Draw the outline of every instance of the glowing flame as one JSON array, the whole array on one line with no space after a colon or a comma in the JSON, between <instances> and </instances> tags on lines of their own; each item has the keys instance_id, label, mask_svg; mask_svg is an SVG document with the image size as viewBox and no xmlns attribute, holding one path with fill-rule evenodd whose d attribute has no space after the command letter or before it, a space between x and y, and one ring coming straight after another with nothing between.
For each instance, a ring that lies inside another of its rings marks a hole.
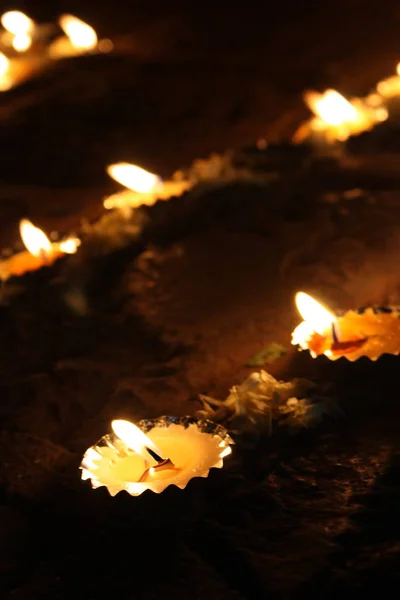
<instances>
[{"instance_id":1,"label":"glowing flame","mask_svg":"<svg viewBox=\"0 0 400 600\"><path fill-rule=\"evenodd\" d=\"M29 49L32 44L32 38L29 34L25 33L22 33L15 35L12 41L12 45L14 49L18 52L24 52Z\"/></svg>"},{"instance_id":2,"label":"glowing flame","mask_svg":"<svg viewBox=\"0 0 400 600\"><path fill-rule=\"evenodd\" d=\"M92 27L76 17L66 14L59 17L59 22L60 26L69 39L73 46L77 48L89 50L95 48L98 40L96 32Z\"/></svg>"},{"instance_id":3,"label":"glowing flame","mask_svg":"<svg viewBox=\"0 0 400 600\"><path fill-rule=\"evenodd\" d=\"M306 104L314 114L324 121L327 125L336 126L346 122L352 122L357 120L358 114L356 108L340 94L336 90L328 89L322 94L314 92L307 92L304 97Z\"/></svg>"},{"instance_id":4,"label":"glowing flame","mask_svg":"<svg viewBox=\"0 0 400 600\"><path fill-rule=\"evenodd\" d=\"M1 24L7 31L16 36L23 34L27 34L33 31L35 25L33 20L25 14L19 11L8 11L1 16Z\"/></svg>"},{"instance_id":5,"label":"glowing flame","mask_svg":"<svg viewBox=\"0 0 400 600\"><path fill-rule=\"evenodd\" d=\"M304 321L308 323L312 327L313 331L322 335L332 324L335 320L335 316L328 310L310 296L302 292L298 292L295 297L296 306Z\"/></svg>"},{"instance_id":6,"label":"glowing flame","mask_svg":"<svg viewBox=\"0 0 400 600\"><path fill-rule=\"evenodd\" d=\"M147 450L149 449L155 452L159 458L163 457L161 451L144 432L132 423L125 420L113 420L111 424L113 430L117 437L129 448L133 450L147 461L155 460Z\"/></svg>"},{"instance_id":7,"label":"glowing flame","mask_svg":"<svg viewBox=\"0 0 400 600\"><path fill-rule=\"evenodd\" d=\"M10 62L8 58L2 53L0 51L0 77L5 75L7 72L9 68Z\"/></svg>"},{"instance_id":8,"label":"glowing flame","mask_svg":"<svg viewBox=\"0 0 400 600\"><path fill-rule=\"evenodd\" d=\"M27 219L20 220L20 234L23 242L28 251L35 256L39 256L42 254L49 254L52 249L52 244L44 232L35 226Z\"/></svg>"},{"instance_id":9,"label":"glowing flame","mask_svg":"<svg viewBox=\"0 0 400 600\"><path fill-rule=\"evenodd\" d=\"M334 315L314 299L310 296L302 292L298 292L295 297L295 303L300 314L304 319L295 329L292 333L292 345L298 345L304 349L309 349L312 356L316 357L316 353L308 344L315 334L324 335L336 320ZM328 350L324 353L328 356L331 350Z\"/></svg>"},{"instance_id":10,"label":"glowing flame","mask_svg":"<svg viewBox=\"0 0 400 600\"><path fill-rule=\"evenodd\" d=\"M74 237L70 237L65 240L60 242L58 246L60 251L66 254L74 254L78 251L77 250L81 243L81 239Z\"/></svg>"},{"instance_id":11,"label":"glowing flame","mask_svg":"<svg viewBox=\"0 0 400 600\"><path fill-rule=\"evenodd\" d=\"M161 182L160 178L156 175L149 172L142 168L132 164L126 163L116 163L107 167L107 172L109 176L122 185L133 191L141 193L149 193L155 190Z\"/></svg>"}]
</instances>

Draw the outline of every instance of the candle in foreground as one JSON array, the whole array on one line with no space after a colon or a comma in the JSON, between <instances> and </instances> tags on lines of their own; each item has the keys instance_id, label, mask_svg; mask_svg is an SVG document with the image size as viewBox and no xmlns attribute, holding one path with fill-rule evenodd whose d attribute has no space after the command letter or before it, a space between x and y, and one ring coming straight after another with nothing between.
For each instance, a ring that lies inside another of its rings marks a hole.
<instances>
[{"instance_id":1,"label":"candle in foreground","mask_svg":"<svg viewBox=\"0 0 400 600\"><path fill-rule=\"evenodd\" d=\"M107 172L110 177L128 189L122 192L111 195L104 200L104 207L108 209L117 208L136 208L143 205L152 205L158 200L167 200L174 196L179 196L192 187L192 184L186 180L174 180L164 181L156 175L147 171L139 166L127 163L116 163L107 167Z\"/></svg>"},{"instance_id":2,"label":"candle in foreground","mask_svg":"<svg viewBox=\"0 0 400 600\"><path fill-rule=\"evenodd\" d=\"M48 53L51 59L59 59L82 55L96 50L98 43L97 35L94 29L89 25L75 16L69 14L65 14L59 17L59 25L66 35L58 37L49 47Z\"/></svg>"},{"instance_id":3,"label":"candle in foreground","mask_svg":"<svg viewBox=\"0 0 400 600\"><path fill-rule=\"evenodd\" d=\"M13 276L20 276L27 272L37 270L44 266L50 266L59 258L66 254L75 254L81 241L73 237L68 238L60 242L52 243L43 231L35 226L26 219L20 221L20 234L23 242L27 250L15 254L9 258L0 262L0 278L3 282Z\"/></svg>"},{"instance_id":4,"label":"candle in foreground","mask_svg":"<svg viewBox=\"0 0 400 600\"><path fill-rule=\"evenodd\" d=\"M382 104L373 106L362 100L355 98L350 101L333 89L329 89L321 94L310 90L304 94L304 101L315 116L311 120L300 127L295 134L293 139L294 143L300 143L308 138L318 144L330 144L336 141L343 142L351 135L355 135L371 129L374 125L387 119L388 115L387 111Z\"/></svg>"},{"instance_id":5,"label":"candle in foreground","mask_svg":"<svg viewBox=\"0 0 400 600\"><path fill-rule=\"evenodd\" d=\"M348 311L338 317L310 296L302 292L298 292L295 299L297 308L303 320L292 333L292 345L299 345L301 349L308 349L313 358L320 355L324 355L333 361L345 356L349 361L354 361L364 356L376 361L383 354L392 354L396 355L400 353L400 307L380 307L370 306Z\"/></svg>"},{"instance_id":6,"label":"candle in foreground","mask_svg":"<svg viewBox=\"0 0 400 600\"><path fill-rule=\"evenodd\" d=\"M80 467L82 480L90 480L93 488L105 486L112 497L124 490L133 496L137 496L148 490L159 494L172 484L183 490L192 478L199 477L206 478L211 468L222 468L224 458L230 454L233 442L225 428L210 421L191 417L168 417L164 416L156 419L146 419L135 425L129 421L117 420L112 422L113 433L106 435L85 453Z\"/></svg>"}]
</instances>

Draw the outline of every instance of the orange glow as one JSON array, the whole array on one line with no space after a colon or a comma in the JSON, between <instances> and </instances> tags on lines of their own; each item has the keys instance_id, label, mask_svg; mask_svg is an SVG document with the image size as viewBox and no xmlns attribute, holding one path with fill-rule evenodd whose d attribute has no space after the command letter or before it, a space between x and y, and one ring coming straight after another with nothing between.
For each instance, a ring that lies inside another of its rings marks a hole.
<instances>
[{"instance_id":1,"label":"orange glow","mask_svg":"<svg viewBox=\"0 0 400 600\"><path fill-rule=\"evenodd\" d=\"M161 182L160 178L156 175L151 173L140 167L132 164L120 162L107 166L107 174L116 181L130 190L141 193L148 193L154 191Z\"/></svg>"},{"instance_id":2,"label":"orange glow","mask_svg":"<svg viewBox=\"0 0 400 600\"><path fill-rule=\"evenodd\" d=\"M73 15L66 14L59 17L59 24L62 29L69 39L71 43L75 48L85 50L87 51L95 48L98 40L96 32L92 27Z\"/></svg>"},{"instance_id":3,"label":"orange glow","mask_svg":"<svg viewBox=\"0 0 400 600\"><path fill-rule=\"evenodd\" d=\"M131 422L126 420L113 420L111 424L113 430L115 434L127 447L131 449L147 461L156 464L157 462L146 449L148 448L152 450L161 458L162 456L162 452L144 432Z\"/></svg>"},{"instance_id":4,"label":"orange glow","mask_svg":"<svg viewBox=\"0 0 400 600\"><path fill-rule=\"evenodd\" d=\"M20 220L20 235L25 246L29 253L35 256L47 255L51 253L52 245L45 233L40 229L35 226L27 219Z\"/></svg>"}]
</instances>

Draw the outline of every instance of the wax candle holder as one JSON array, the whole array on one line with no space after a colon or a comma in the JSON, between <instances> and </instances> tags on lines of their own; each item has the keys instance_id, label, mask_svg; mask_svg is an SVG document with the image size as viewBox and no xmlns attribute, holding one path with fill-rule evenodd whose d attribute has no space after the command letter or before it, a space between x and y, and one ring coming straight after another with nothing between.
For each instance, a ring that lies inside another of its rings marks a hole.
<instances>
[{"instance_id":1,"label":"wax candle holder","mask_svg":"<svg viewBox=\"0 0 400 600\"><path fill-rule=\"evenodd\" d=\"M125 420L121 423L140 431L132 442L122 435L115 427L120 421L113 421L114 432L104 436L92 447L87 450L83 457L81 467L83 480L90 480L94 489L105 486L112 497L124 490L132 496L140 496L146 489L158 494L170 486L175 486L183 490L192 478L206 478L212 468L222 468L224 458L230 454L233 441L225 428L208 420L191 417L179 417L163 416L155 419L144 419L135 426Z\"/></svg>"},{"instance_id":2,"label":"wax candle holder","mask_svg":"<svg viewBox=\"0 0 400 600\"><path fill-rule=\"evenodd\" d=\"M366 357L375 362L383 354L399 355L400 351L400 306L365 306L336 315L303 292L299 292L296 296L297 307L304 320L296 328L292 334L292 344L308 350L313 358L323 354L332 361L343 357L352 362L362 357Z\"/></svg>"}]
</instances>

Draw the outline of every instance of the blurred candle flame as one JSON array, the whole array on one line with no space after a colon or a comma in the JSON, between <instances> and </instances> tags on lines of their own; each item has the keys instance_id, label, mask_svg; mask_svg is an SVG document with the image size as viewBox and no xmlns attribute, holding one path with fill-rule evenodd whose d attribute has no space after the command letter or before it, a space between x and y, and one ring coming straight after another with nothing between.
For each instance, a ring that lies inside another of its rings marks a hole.
<instances>
[{"instance_id":1,"label":"blurred candle flame","mask_svg":"<svg viewBox=\"0 0 400 600\"><path fill-rule=\"evenodd\" d=\"M28 50L31 46L32 44L32 38L29 34L25 33L20 33L16 35L15 35L12 41L12 47L18 52L24 52Z\"/></svg>"},{"instance_id":2,"label":"blurred candle flame","mask_svg":"<svg viewBox=\"0 0 400 600\"><path fill-rule=\"evenodd\" d=\"M35 256L39 256L42 254L48 254L52 251L52 246L51 242L44 232L39 228L35 226L27 219L22 219L20 222L20 235L25 246L29 253Z\"/></svg>"},{"instance_id":3,"label":"blurred candle flame","mask_svg":"<svg viewBox=\"0 0 400 600\"><path fill-rule=\"evenodd\" d=\"M66 13L59 18L59 25L67 36L74 47L81 49L90 50L96 47L98 39L95 30L88 24L74 16Z\"/></svg>"},{"instance_id":4,"label":"blurred candle flame","mask_svg":"<svg viewBox=\"0 0 400 600\"><path fill-rule=\"evenodd\" d=\"M16 36L23 34L27 34L32 32L35 26L35 24L33 20L21 11L8 11L2 15L0 20L2 25L7 31Z\"/></svg>"},{"instance_id":5,"label":"blurred candle flame","mask_svg":"<svg viewBox=\"0 0 400 600\"><path fill-rule=\"evenodd\" d=\"M305 93L304 98L307 105L313 113L321 119L328 125L337 126L345 122L357 121L357 110L350 102L339 93L332 89L328 89L322 94L310 91Z\"/></svg>"},{"instance_id":6,"label":"blurred candle flame","mask_svg":"<svg viewBox=\"0 0 400 600\"><path fill-rule=\"evenodd\" d=\"M140 167L132 164L120 162L107 166L107 172L109 176L122 185L131 190L140 193L148 193L154 191L161 182L160 178L156 175L151 173Z\"/></svg>"}]
</instances>

